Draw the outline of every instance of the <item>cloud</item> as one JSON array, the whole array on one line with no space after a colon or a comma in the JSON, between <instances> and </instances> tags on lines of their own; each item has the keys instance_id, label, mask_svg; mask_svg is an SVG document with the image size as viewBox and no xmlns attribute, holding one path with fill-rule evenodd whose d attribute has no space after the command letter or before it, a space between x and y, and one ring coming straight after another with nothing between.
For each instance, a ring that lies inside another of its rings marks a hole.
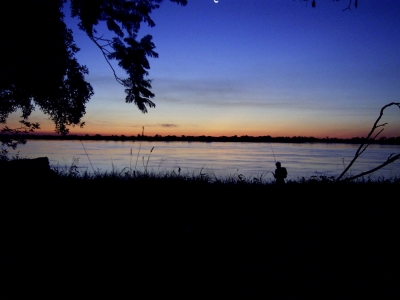
<instances>
[{"instance_id":1,"label":"cloud","mask_svg":"<svg viewBox=\"0 0 400 300\"><path fill-rule=\"evenodd\" d=\"M160 124L161 127L172 128L178 127L178 125L174 124Z\"/></svg>"},{"instance_id":2,"label":"cloud","mask_svg":"<svg viewBox=\"0 0 400 300\"><path fill-rule=\"evenodd\" d=\"M242 93L240 86L235 80L216 80L200 78L184 79L159 78L154 80L153 86L156 97L161 97L165 100L173 102L203 102L204 99L214 99L229 98Z\"/></svg>"}]
</instances>

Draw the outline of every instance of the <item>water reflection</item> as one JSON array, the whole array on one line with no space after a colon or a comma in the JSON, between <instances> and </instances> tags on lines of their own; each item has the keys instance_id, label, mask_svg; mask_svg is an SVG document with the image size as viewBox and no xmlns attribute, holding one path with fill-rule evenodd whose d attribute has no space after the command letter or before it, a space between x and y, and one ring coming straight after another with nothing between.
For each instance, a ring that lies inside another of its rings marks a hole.
<instances>
[{"instance_id":1,"label":"water reflection","mask_svg":"<svg viewBox=\"0 0 400 300\"><path fill-rule=\"evenodd\" d=\"M236 176L242 174L247 177L261 178L268 181L273 179L271 172L275 167L275 159L281 161L288 170L288 180L295 180L303 177L308 178L313 175L338 176L350 162L359 145L308 143L301 144L279 143L254 143L214 142L210 143L198 142L187 142L89 141L58 141L29 140L26 145L21 145L17 150L21 157L31 157L48 156L52 166L69 167L75 158L79 160L78 166L80 170L107 172L116 171L120 172L132 170L144 171L147 164L147 171L160 173L176 171L181 167L181 174L197 175L201 172L220 177ZM391 153L399 153L400 146L371 145L359 158L352 168L350 174L354 175L372 168L384 162ZM398 160L373 174L374 178L379 177L390 178L395 176L400 177L400 164ZM154 150L150 152L153 146Z\"/></svg>"}]
</instances>

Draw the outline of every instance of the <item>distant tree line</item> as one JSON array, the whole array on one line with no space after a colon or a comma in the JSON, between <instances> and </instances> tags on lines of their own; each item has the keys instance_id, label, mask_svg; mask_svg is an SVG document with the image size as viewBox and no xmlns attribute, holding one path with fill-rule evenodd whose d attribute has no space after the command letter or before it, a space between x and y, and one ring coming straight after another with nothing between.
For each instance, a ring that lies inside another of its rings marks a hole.
<instances>
[{"instance_id":1,"label":"distant tree line","mask_svg":"<svg viewBox=\"0 0 400 300\"><path fill-rule=\"evenodd\" d=\"M136 136L114 135L102 135L98 134L92 135L73 135L73 134L62 136L64 135L30 135L20 135L19 138L34 140L91 140L126 141L176 141L199 142L244 142L267 143L275 142L278 143L342 143L359 144L363 143L395 145L400 145L400 136L387 138L385 136L375 140L361 137L346 138L322 138L299 136L287 137L289 136L283 136L273 137L268 135L266 136L250 136L246 135L240 136L207 136L203 135L199 136L191 136L181 135L183 136L170 135L162 136L157 134L153 136L149 136L140 134ZM0 133L0 139L2 136Z\"/></svg>"}]
</instances>

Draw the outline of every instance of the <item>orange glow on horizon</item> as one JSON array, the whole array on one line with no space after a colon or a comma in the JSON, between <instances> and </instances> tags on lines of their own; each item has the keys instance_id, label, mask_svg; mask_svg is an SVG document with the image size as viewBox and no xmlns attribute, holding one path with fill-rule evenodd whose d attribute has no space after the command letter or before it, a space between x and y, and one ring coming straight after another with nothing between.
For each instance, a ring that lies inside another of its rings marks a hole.
<instances>
[{"instance_id":1,"label":"orange glow on horizon","mask_svg":"<svg viewBox=\"0 0 400 300\"><path fill-rule=\"evenodd\" d=\"M335 124L326 122L321 124L302 122L302 120L293 123L287 122L271 125L259 122L254 125L250 122L245 122L236 124L232 122L224 123L220 122L202 124L197 126L171 125L162 125L153 121L149 124L124 126L125 122L123 119L120 123L115 123L111 125L106 125L97 120L89 118L84 127L80 128L79 126L69 127L70 135L74 135L83 136L87 134L91 136L98 134L104 136L119 136L124 135L128 137L141 135L144 125L144 136L153 136L157 135L164 136L206 136L219 137L224 136L228 137L237 136L252 136L256 137L260 136L283 137L304 137L350 139L356 137L366 137L371 129L372 123L364 122L357 123L352 125L339 123ZM54 124L48 119L37 117L31 117L30 122L40 122L40 130L36 130L34 134L43 135L57 135L54 130ZM391 127L387 126L384 131L379 137L399 137L396 122L390 122ZM9 120L6 125L10 128L17 128L21 125L17 122L20 118L17 116Z\"/></svg>"},{"instance_id":2,"label":"orange glow on horizon","mask_svg":"<svg viewBox=\"0 0 400 300\"><path fill-rule=\"evenodd\" d=\"M334 135L333 133L328 134L324 132L293 132L276 130L264 131L238 130L234 131L222 130L203 131L199 130L185 130L177 128L162 128L144 127L144 136L153 136L157 135L164 136L175 136L179 137L184 136L205 136L220 137L224 136L228 137L237 136L252 136L256 137L261 136L282 137L294 137L299 136L303 137L330 138L347 139L357 137L365 137L367 133L360 133L360 131L355 130L344 132L341 134ZM137 136L142 134L142 128L127 129L118 131L108 130L100 130L93 128L89 130L84 128L70 128L69 135L75 135L82 136L87 135L92 136L96 135L107 136ZM58 135L54 131L47 128L40 129L42 130L38 130L33 134L40 135ZM386 134L381 136L392 137L396 137L399 135L390 135Z\"/></svg>"}]
</instances>

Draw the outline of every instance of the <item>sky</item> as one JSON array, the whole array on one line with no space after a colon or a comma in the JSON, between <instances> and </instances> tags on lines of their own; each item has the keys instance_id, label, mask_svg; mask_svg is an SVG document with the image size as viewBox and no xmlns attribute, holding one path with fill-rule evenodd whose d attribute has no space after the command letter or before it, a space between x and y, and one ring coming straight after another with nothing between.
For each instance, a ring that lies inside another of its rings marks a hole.
<instances>
[{"instance_id":1,"label":"sky","mask_svg":"<svg viewBox=\"0 0 400 300\"><path fill-rule=\"evenodd\" d=\"M400 102L400 0L359 0L359 7L343 11L349 1L316 0L316 8L311 8L311 3L300 0L221 0L188 0L188 5L183 7L165 0L151 15L156 27L150 28L144 25L139 34L151 34L159 57L150 61L149 77L152 81L153 101L157 105L144 114L132 103L125 103L124 89L114 78L113 73L100 52L84 33L77 28L77 21L66 12L65 22L73 31L76 44L81 50L77 54L78 61L88 67L90 73L86 78L92 85L95 93L86 107L86 114L82 119L86 124L83 128L75 127L70 129L70 134L137 135L144 129L144 135L241 136L301 136L349 138L367 136L382 107L390 102ZM381 123L388 122L381 136L389 137L400 136L400 110L393 106L386 110ZM40 112L36 111L29 120L41 122L41 129L38 133L54 132L54 125ZM126 75L114 64L120 78Z\"/></svg>"}]
</instances>

